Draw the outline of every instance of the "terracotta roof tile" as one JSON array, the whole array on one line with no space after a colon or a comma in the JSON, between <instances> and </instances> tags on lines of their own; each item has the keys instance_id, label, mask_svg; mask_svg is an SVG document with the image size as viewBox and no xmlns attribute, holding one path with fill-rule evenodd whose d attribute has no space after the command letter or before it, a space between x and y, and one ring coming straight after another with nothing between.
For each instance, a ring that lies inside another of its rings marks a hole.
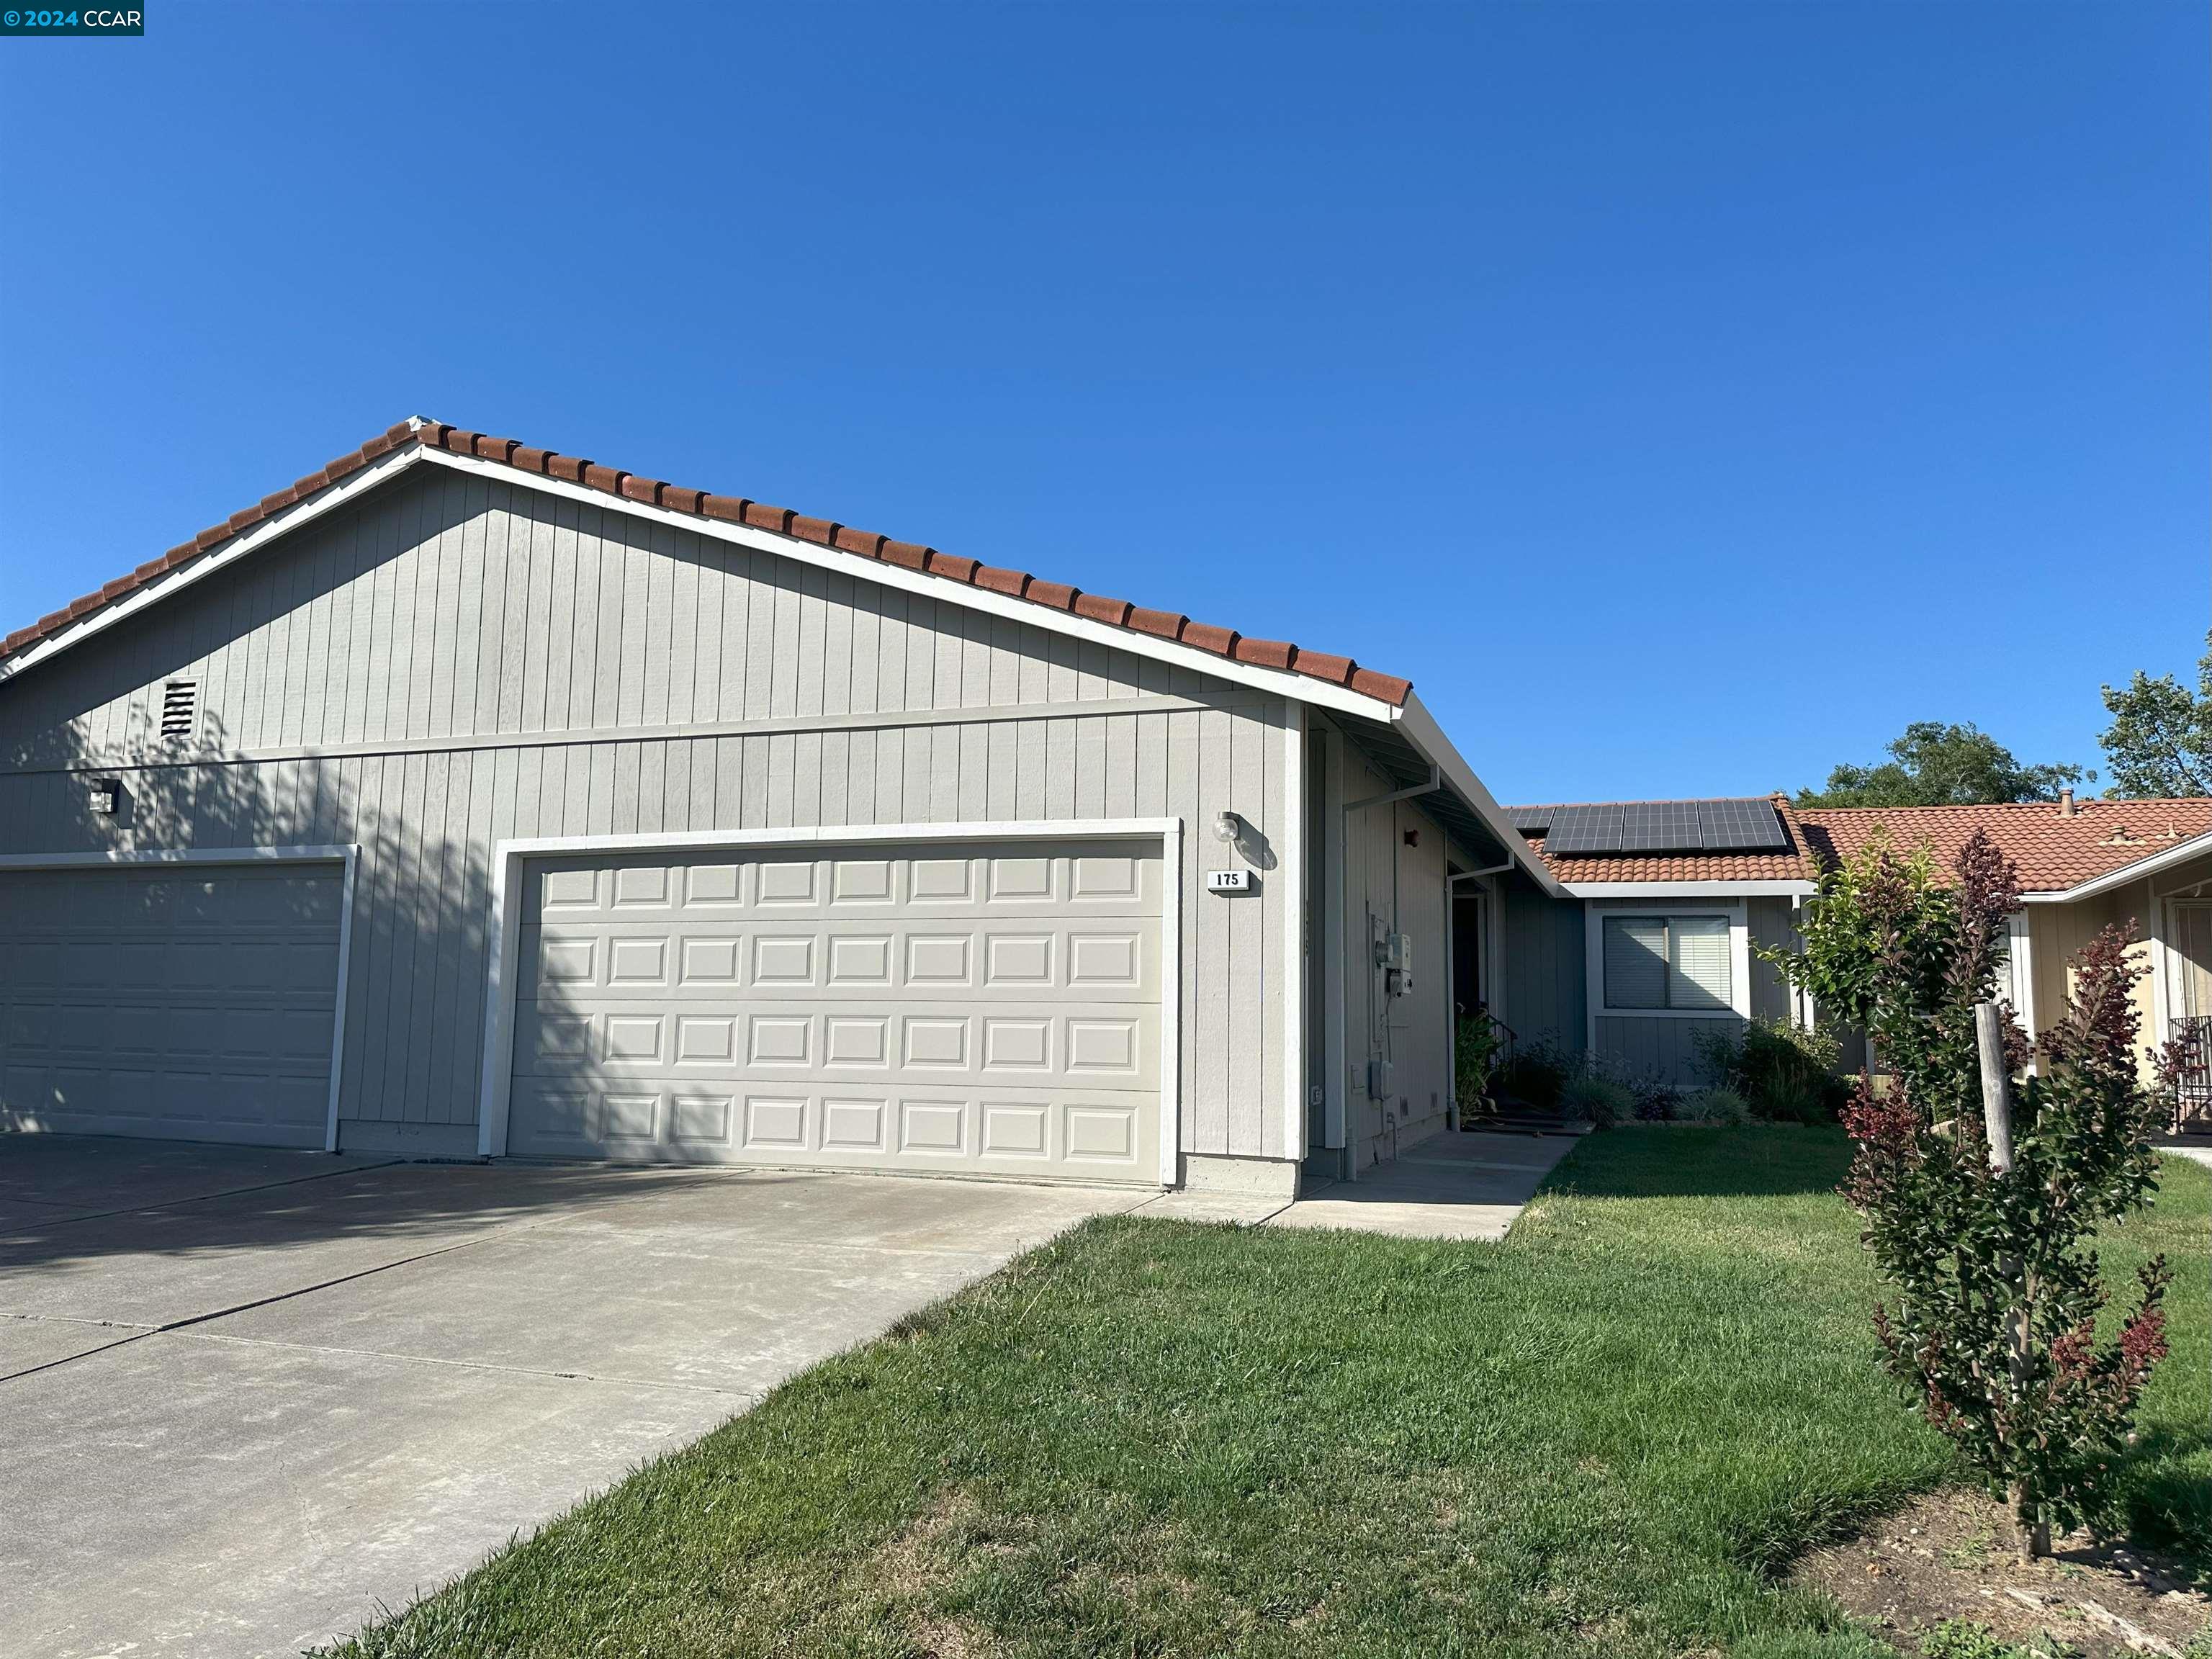
<instances>
[{"instance_id":1,"label":"terracotta roof tile","mask_svg":"<svg viewBox=\"0 0 2212 1659\"><path fill-rule=\"evenodd\" d=\"M2017 866L2025 891L2058 891L2107 874L2212 830L2212 799L2081 800L2069 817L2054 803L1895 809L1805 809L1804 816L1814 855L1823 865L1863 848L1881 826L1900 848L1926 842L1940 867L1948 870L1975 828L1982 828Z\"/></svg>"},{"instance_id":2,"label":"terracotta roof tile","mask_svg":"<svg viewBox=\"0 0 2212 1659\"><path fill-rule=\"evenodd\" d=\"M1393 704L1402 705L1413 690L1409 681L1358 665L1349 658L1306 649L1288 642L1249 638L1227 627L1194 623L1180 613L1146 609L1015 570L995 567L739 497L677 486L585 459L433 421L402 422L179 547L0 641L0 655L12 654L245 531L411 441L701 518L768 530L1115 626L1183 643L1217 656L1325 681Z\"/></svg>"},{"instance_id":3,"label":"terracotta roof tile","mask_svg":"<svg viewBox=\"0 0 2212 1659\"><path fill-rule=\"evenodd\" d=\"M1865 846L1881 828L1900 849L1927 844L1940 871L1948 872L1966 841L1979 827L2018 867L2023 891L2059 892L2118 870L2202 835L2212 834L2212 799L2081 801L2069 818L2055 802L1891 809L1797 808L1780 795L1773 797L1790 846L1777 852L1553 856L1545 853L1541 836L1526 837L1562 883L1814 880L1820 871ZM1502 809L1516 823L1534 823L1548 807L1516 806Z\"/></svg>"}]
</instances>

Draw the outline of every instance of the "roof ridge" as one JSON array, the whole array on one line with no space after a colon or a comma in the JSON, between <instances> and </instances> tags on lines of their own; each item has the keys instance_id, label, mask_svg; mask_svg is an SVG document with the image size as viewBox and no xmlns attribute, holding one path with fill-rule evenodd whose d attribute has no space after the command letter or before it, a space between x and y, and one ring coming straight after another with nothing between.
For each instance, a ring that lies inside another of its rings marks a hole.
<instances>
[{"instance_id":1,"label":"roof ridge","mask_svg":"<svg viewBox=\"0 0 2212 1659\"><path fill-rule=\"evenodd\" d=\"M616 467L412 416L361 446L96 591L0 639L0 659L13 655L252 528L376 459L413 443L599 491L621 500L707 520L741 525L1000 594L1109 626L1164 640L1230 661L1297 674L1401 707L1413 691L1410 680L1364 666L1350 657L1312 650L1291 641L1249 637L1231 629L1049 581L1024 571L1000 568L756 501L671 484Z\"/></svg>"}]
</instances>

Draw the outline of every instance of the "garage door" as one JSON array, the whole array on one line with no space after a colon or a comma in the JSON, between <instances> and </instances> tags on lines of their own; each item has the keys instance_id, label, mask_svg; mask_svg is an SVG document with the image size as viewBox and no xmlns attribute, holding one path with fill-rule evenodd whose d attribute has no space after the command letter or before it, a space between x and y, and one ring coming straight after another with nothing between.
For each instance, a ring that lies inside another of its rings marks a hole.
<instances>
[{"instance_id":1,"label":"garage door","mask_svg":"<svg viewBox=\"0 0 2212 1659\"><path fill-rule=\"evenodd\" d=\"M698 852L532 862L525 876L508 1146L510 1153L647 1161L738 1162L1152 1181L1158 1173L1162 862L1156 842L1102 842Z\"/></svg>"},{"instance_id":2,"label":"garage door","mask_svg":"<svg viewBox=\"0 0 2212 1659\"><path fill-rule=\"evenodd\" d=\"M341 866L276 864L20 871L0 873L0 1120L7 1127L319 1148L325 1144L343 883Z\"/></svg>"}]
</instances>

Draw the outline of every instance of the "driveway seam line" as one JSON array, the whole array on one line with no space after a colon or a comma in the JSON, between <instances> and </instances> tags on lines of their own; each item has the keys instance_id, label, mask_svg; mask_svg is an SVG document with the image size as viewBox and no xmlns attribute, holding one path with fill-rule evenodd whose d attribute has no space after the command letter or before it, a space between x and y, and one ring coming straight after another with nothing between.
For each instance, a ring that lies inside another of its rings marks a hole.
<instances>
[{"instance_id":1,"label":"driveway seam line","mask_svg":"<svg viewBox=\"0 0 2212 1659\"><path fill-rule=\"evenodd\" d=\"M766 1391L723 1389L712 1386L501 1364L325 1344L285 1341L282 1340L190 1331L167 1332L191 1340L246 1346L273 1347L293 1352L380 1359L493 1373L586 1382L607 1386L678 1391L758 1402Z\"/></svg>"},{"instance_id":2,"label":"driveway seam line","mask_svg":"<svg viewBox=\"0 0 2212 1659\"><path fill-rule=\"evenodd\" d=\"M128 1206L112 1210L66 1217L47 1224L57 1227L93 1220L183 1207L190 1205L280 1188L284 1187L330 1178L338 1175L395 1166L406 1161L398 1158L369 1164L350 1164L334 1169L246 1187L226 1188L221 1191L139 1206Z\"/></svg>"},{"instance_id":3,"label":"driveway seam line","mask_svg":"<svg viewBox=\"0 0 2212 1659\"><path fill-rule=\"evenodd\" d=\"M550 1224L551 1216L491 1229L483 1235L311 1285L177 1321L138 1330L133 1335L84 1353L69 1356L1 1377L0 1382L14 1381L155 1336L181 1331L218 1319L271 1305L465 1249L483 1242Z\"/></svg>"}]
</instances>

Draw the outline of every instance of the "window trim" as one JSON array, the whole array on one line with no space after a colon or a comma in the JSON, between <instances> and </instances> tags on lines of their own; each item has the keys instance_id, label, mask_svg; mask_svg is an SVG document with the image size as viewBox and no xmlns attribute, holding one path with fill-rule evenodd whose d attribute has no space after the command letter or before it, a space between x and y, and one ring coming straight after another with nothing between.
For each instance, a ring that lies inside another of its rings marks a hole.
<instances>
[{"instance_id":1,"label":"window trim","mask_svg":"<svg viewBox=\"0 0 2212 1659\"><path fill-rule=\"evenodd\" d=\"M1596 1020L1609 1018L1664 1020L1749 1018L1750 958L1747 905L1741 901L1606 902L1585 900L1586 999L1589 1048L1596 1050ZM1607 1003L1604 964L1604 924L1608 919L1650 918L1663 920L1690 917L1721 917L1729 921L1730 980L1729 1005L1726 1008L1700 1009L1613 1007Z\"/></svg>"}]
</instances>

